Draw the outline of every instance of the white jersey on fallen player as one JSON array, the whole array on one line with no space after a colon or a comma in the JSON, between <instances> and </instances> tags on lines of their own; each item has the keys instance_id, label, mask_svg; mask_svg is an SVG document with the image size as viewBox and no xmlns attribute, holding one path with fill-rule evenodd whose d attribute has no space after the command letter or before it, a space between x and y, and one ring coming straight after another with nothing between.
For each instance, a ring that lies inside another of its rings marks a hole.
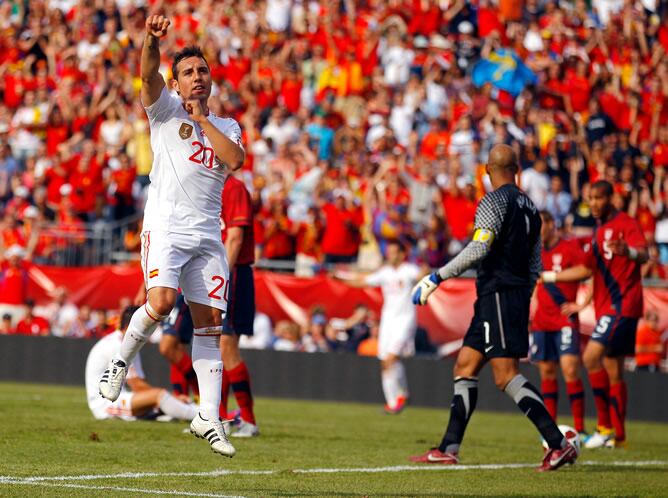
<instances>
[{"instance_id":1,"label":"white jersey on fallen player","mask_svg":"<svg viewBox=\"0 0 668 498\"><path fill-rule=\"evenodd\" d=\"M111 407L120 400L127 399L126 395L132 393L124 386L122 390L121 395L117 401L113 403L101 397L99 390L99 381L105 370L108 368L110 360L116 356L119 352L123 338L122 332L118 330L99 340L93 347L88 355L85 368L85 381L87 397L89 407L93 413L97 413L102 409L103 412L105 408ZM126 379L137 378L144 378L140 355L138 353L129 368Z\"/></svg>"},{"instance_id":2,"label":"white jersey on fallen player","mask_svg":"<svg viewBox=\"0 0 668 498\"><path fill-rule=\"evenodd\" d=\"M190 119L180 98L171 94L165 86L156 102L145 108L149 120L151 145L154 155L147 201L145 208L143 231L165 231L220 239L221 194L226 177L226 167L215 158L212 144L199 125ZM241 147L241 128L234 119L218 117L210 113L207 119L231 140Z\"/></svg>"},{"instance_id":3,"label":"white jersey on fallen player","mask_svg":"<svg viewBox=\"0 0 668 498\"><path fill-rule=\"evenodd\" d=\"M385 265L375 272L365 277L365 281L368 285L380 287L383 295L383 304L381 312L379 331L379 350L378 355L380 359L384 359L389 353L399 356L411 356L414 352L414 337L417 325L416 316L416 309L411 300L411 291L421 273L419 267L411 263L405 262L396 268L389 265Z\"/></svg>"}]
</instances>

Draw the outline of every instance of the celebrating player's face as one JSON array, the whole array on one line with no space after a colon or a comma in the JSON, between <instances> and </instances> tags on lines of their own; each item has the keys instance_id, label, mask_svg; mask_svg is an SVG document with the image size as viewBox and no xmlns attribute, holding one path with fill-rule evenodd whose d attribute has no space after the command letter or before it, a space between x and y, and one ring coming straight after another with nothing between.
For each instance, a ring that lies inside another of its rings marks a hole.
<instances>
[{"instance_id":1,"label":"celebrating player's face","mask_svg":"<svg viewBox=\"0 0 668 498\"><path fill-rule=\"evenodd\" d=\"M193 56L182 60L178 64L177 83L176 88L184 100L195 98L200 100L207 101L211 91L211 76L209 68L207 64L202 58Z\"/></svg>"},{"instance_id":2,"label":"celebrating player's face","mask_svg":"<svg viewBox=\"0 0 668 498\"><path fill-rule=\"evenodd\" d=\"M591 191L589 200L592 213L592 216L597 219L605 218L609 212L611 207L611 200L604 188L593 188Z\"/></svg>"}]
</instances>

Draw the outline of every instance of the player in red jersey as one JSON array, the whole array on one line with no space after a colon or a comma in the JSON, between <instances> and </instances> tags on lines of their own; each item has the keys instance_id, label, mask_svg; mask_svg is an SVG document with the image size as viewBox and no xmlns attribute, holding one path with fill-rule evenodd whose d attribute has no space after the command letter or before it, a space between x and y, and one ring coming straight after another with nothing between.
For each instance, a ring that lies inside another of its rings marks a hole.
<instances>
[{"instance_id":1,"label":"player in red jersey","mask_svg":"<svg viewBox=\"0 0 668 498\"><path fill-rule=\"evenodd\" d=\"M623 212L618 212L612 205L613 186L608 182L600 181L592 185L590 199L592 214L597 221L597 226L585 264L559 272L553 270L543 273L543 281L547 283L577 281L594 275L594 304L597 320L597 325L584 352L583 359L593 391L598 415L597 431L585 443L585 447L590 448L623 446L626 438L624 422L627 400L627 392L623 377L624 357L634 354L637 323L643 311L643 301L641 277L641 265L648 260L647 244L638 222Z\"/></svg>"},{"instance_id":2,"label":"player in red jersey","mask_svg":"<svg viewBox=\"0 0 668 498\"><path fill-rule=\"evenodd\" d=\"M584 434L584 391L579 372L580 364L580 336L578 316L570 311L576 300L579 282L550 283L540 282L536 289L537 308L531 326L531 340L530 357L538 366L541 378L541 388L545 404L552 418L556 420L558 395L557 368L560 366L565 381L575 428L578 433ZM542 221L541 235L543 240L542 261L544 270L557 271L585 264L585 255L577 241L564 239L559 236L554 219L548 211L542 211L541 215Z\"/></svg>"},{"instance_id":3,"label":"player in red jersey","mask_svg":"<svg viewBox=\"0 0 668 498\"><path fill-rule=\"evenodd\" d=\"M230 269L230 275L228 293L228 310L223 325L223 334L221 338L221 352L224 367L221 398L220 415L223 420L227 418L227 402L230 386L233 391L240 410L240 423L236 431L230 435L234 437L251 437L259 435L254 413L249 371L240 354L239 343L240 335L252 335L255 312L255 297L253 271L254 255L253 208L250 195L243 182L230 174L225 182L222 197L222 220L224 224L223 237Z\"/></svg>"}]
</instances>

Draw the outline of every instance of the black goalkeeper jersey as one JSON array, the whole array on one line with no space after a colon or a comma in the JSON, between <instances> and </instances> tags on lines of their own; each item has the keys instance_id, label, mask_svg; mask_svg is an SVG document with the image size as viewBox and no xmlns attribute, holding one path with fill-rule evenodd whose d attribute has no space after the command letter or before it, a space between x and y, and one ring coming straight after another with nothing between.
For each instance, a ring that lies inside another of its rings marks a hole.
<instances>
[{"instance_id":1,"label":"black goalkeeper jersey","mask_svg":"<svg viewBox=\"0 0 668 498\"><path fill-rule=\"evenodd\" d=\"M537 209L531 200L515 184L507 184L488 194L483 198L476 212L476 227L491 230L495 236L489 252L481 262L478 271L476 284L478 295L484 295L507 287L532 287L541 269L540 257L540 243L541 220ZM535 254L539 255L538 262Z\"/></svg>"}]
</instances>

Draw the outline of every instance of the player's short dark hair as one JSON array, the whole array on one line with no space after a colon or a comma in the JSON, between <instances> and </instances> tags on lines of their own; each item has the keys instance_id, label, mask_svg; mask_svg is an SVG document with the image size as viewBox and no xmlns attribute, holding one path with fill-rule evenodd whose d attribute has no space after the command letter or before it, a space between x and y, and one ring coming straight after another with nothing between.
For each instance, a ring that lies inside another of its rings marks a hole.
<instances>
[{"instance_id":1,"label":"player's short dark hair","mask_svg":"<svg viewBox=\"0 0 668 498\"><path fill-rule=\"evenodd\" d=\"M171 70L172 70L173 79L177 79L178 75L177 65L181 61L187 58L192 57L197 57L203 59L208 67L208 62L205 57L200 47L196 46L189 46L184 48L180 51L174 54Z\"/></svg>"},{"instance_id":2,"label":"player's short dark hair","mask_svg":"<svg viewBox=\"0 0 668 498\"><path fill-rule=\"evenodd\" d=\"M611 183L605 180L601 180L594 182L591 186L591 190L598 189L602 190L605 196L610 197L612 196L614 191L613 187Z\"/></svg>"},{"instance_id":3,"label":"player's short dark hair","mask_svg":"<svg viewBox=\"0 0 668 498\"><path fill-rule=\"evenodd\" d=\"M543 222L553 222L555 221L553 215L547 210L541 210L540 213L541 218L545 221Z\"/></svg>"},{"instance_id":4,"label":"player's short dark hair","mask_svg":"<svg viewBox=\"0 0 668 498\"><path fill-rule=\"evenodd\" d=\"M127 306L122 312L120 320L120 330L125 331L129 325L133 314L140 308L137 306Z\"/></svg>"},{"instance_id":5,"label":"player's short dark hair","mask_svg":"<svg viewBox=\"0 0 668 498\"><path fill-rule=\"evenodd\" d=\"M393 245L397 246L401 252L406 253L407 249L405 245L402 241L395 239L393 239L388 241L386 247Z\"/></svg>"}]
</instances>

